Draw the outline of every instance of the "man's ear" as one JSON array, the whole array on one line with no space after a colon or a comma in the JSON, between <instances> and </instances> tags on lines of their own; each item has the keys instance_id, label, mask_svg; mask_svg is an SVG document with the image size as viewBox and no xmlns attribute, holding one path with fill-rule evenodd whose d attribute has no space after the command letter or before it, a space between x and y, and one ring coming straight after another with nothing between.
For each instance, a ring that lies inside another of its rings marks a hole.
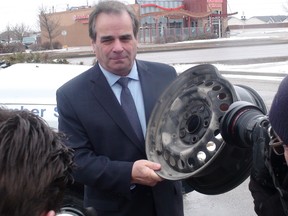
<instances>
[{"instance_id":1,"label":"man's ear","mask_svg":"<svg viewBox=\"0 0 288 216\"><path fill-rule=\"evenodd\" d=\"M95 53L96 47L96 41L94 40L92 40L91 43L94 54Z\"/></svg>"}]
</instances>

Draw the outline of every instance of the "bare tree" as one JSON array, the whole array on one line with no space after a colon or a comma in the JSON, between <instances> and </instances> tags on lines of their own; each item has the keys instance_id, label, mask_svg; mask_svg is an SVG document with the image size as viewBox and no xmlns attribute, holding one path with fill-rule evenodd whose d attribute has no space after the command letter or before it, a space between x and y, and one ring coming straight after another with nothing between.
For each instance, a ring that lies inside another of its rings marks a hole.
<instances>
[{"instance_id":1,"label":"bare tree","mask_svg":"<svg viewBox=\"0 0 288 216\"><path fill-rule=\"evenodd\" d=\"M5 32L5 36L7 39L7 43L10 43L11 39L12 39L13 35L11 28L11 27L8 23L6 26Z\"/></svg>"},{"instance_id":2,"label":"bare tree","mask_svg":"<svg viewBox=\"0 0 288 216\"><path fill-rule=\"evenodd\" d=\"M53 49L53 39L59 35L61 34L60 27L60 17L57 18L56 16L51 16L51 13L48 13L46 8L45 8L42 6L39 10L39 22L40 24L41 34L43 34L43 37L47 38L49 41L50 45L50 49Z\"/></svg>"},{"instance_id":3,"label":"bare tree","mask_svg":"<svg viewBox=\"0 0 288 216\"><path fill-rule=\"evenodd\" d=\"M23 41L23 37L25 37L28 33L29 31L30 33L30 27L27 26L23 23L19 24L20 25L16 24L16 25L12 27L12 32L13 30L15 37L16 35L16 39L22 42Z\"/></svg>"}]
</instances>

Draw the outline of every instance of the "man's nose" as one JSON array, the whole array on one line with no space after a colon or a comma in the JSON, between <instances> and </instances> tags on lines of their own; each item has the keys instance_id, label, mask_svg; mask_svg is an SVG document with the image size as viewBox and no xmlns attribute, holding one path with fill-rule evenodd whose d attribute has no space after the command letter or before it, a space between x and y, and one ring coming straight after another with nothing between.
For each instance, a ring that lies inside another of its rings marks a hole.
<instances>
[{"instance_id":1,"label":"man's nose","mask_svg":"<svg viewBox=\"0 0 288 216\"><path fill-rule=\"evenodd\" d=\"M123 51L123 47L122 42L118 39L114 41L113 51L116 52L122 52Z\"/></svg>"}]
</instances>

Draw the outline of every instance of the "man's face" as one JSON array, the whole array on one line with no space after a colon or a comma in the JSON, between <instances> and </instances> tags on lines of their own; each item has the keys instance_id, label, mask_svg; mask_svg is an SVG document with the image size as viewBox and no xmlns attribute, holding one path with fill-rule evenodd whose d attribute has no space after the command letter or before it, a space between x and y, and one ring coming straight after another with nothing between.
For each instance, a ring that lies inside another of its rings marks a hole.
<instances>
[{"instance_id":1,"label":"man's face","mask_svg":"<svg viewBox=\"0 0 288 216\"><path fill-rule=\"evenodd\" d=\"M96 30L97 34L95 42L92 42L93 49L96 55L97 60L99 61L100 65L108 71L113 73L117 75L123 76L127 75L130 71L133 65L136 56L137 48L137 39L134 37L131 19L127 12L124 12L120 14L110 14L102 13L97 17L96 24Z\"/></svg>"}]
</instances>

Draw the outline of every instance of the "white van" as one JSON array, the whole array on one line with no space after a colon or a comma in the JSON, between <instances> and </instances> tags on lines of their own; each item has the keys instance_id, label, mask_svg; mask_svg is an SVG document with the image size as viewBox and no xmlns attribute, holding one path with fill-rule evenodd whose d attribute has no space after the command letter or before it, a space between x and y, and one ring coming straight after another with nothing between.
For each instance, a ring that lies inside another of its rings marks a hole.
<instances>
[{"instance_id":1,"label":"white van","mask_svg":"<svg viewBox=\"0 0 288 216\"><path fill-rule=\"evenodd\" d=\"M57 129L58 125L58 114L56 104L56 90L63 84L72 78L90 68L91 66L61 64L40 64L22 63L20 64L15 64L4 69L0 69L0 105L8 108L21 110L26 109L45 119L50 126Z\"/></svg>"}]
</instances>

